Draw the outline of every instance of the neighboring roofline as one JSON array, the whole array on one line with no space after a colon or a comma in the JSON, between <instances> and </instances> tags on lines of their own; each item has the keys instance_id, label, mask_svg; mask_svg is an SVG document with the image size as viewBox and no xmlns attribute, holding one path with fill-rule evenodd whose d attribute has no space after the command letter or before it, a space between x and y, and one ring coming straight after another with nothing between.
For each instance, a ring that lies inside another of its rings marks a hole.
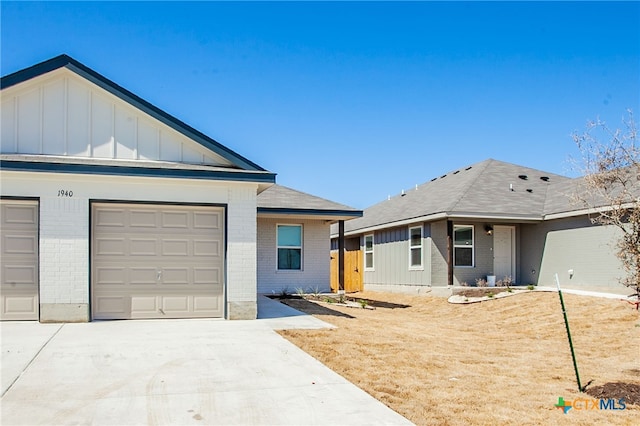
<instances>
[{"instance_id":1,"label":"neighboring roofline","mask_svg":"<svg viewBox=\"0 0 640 426\"><path fill-rule=\"evenodd\" d=\"M233 163L238 166L250 170L265 171L267 170L256 164L173 116L167 113L74 59L65 54L64 54L5 76L0 79L0 89L5 89L48 73L60 68L66 68L153 117L161 122Z\"/></svg>"},{"instance_id":2,"label":"neighboring roofline","mask_svg":"<svg viewBox=\"0 0 640 426\"><path fill-rule=\"evenodd\" d=\"M482 220L495 220L506 221L529 222L538 222L542 221L542 217L538 216L524 215L500 214L475 213L465 212L440 212L437 213L380 224L352 230L346 231L344 235L354 235L377 231L379 230L409 225L422 222L431 222L444 219L459 219ZM332 234L333 237L338 234Z\"/></svg>"},{"instance_id":3,"label":"neighboring roofline","mask_svg":"<svg viewBox=\"0 0 640 426\"><path fill-rule=\"evenodd\" d=\"M335 220L348 220L362 217L364 211L358 210L326 209L283 208L273 207L258 207L257 210L258 215L267 216L315 216L328 218L332 218Z\"/></svg>"},{"instance_id":4,"label":"neighboring roofline","mask_svg":"<svg viewBox=\"0 0 640 426\"><path fill-rule=\"evenodd\" d=\"M597 213L609 211L616 209L625 209L637 208L638 203L629 202L618 206L606 206L586 208L550 214L544 216L543 221L551 220L586 215L599 214Z\"/></svg>"},{"instance_id":5,"label":"neighboring roofline","mask_svg":"<svg viewBox=\"0 0 640 426\"><path fill-rule=\"evenodd\" d=\"M34 172L43 172L96 175L108 175L175 178L182 179L215 180L271 183L275 183L275 174L264 171L253 171L239 170L235 171L167 168L156 168L142 167L69 163L17 161L0 159L0 170L7 171Z\"/></svg>"}]
</instances>

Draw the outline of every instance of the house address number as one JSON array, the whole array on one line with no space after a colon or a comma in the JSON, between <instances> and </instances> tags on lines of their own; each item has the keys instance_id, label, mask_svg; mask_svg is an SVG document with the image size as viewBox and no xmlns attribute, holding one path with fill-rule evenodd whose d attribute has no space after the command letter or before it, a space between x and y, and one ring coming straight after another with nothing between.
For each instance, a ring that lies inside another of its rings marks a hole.
<instances>
[{"instance_id":1,"label":"house address number","mask_svg":"<svg viewBox=\"0 0 640 426\"><path fill-rule=\"evenodd\" d=\"M58 197L73 197L73 191L71 190L62 189L58 190Z\"/></svg>"}]
</instances>

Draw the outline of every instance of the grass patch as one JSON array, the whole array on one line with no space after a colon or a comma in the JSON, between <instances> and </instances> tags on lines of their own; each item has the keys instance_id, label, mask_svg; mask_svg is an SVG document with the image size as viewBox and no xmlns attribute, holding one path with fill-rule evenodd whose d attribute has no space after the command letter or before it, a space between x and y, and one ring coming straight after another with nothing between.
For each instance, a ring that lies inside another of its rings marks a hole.
<instances>
[{"instance_id":1,"label":"grass patch","mask_svg":"<svg viewBox=\"0 0 640 426\"><path fill-rule=\"evenodd\" d=\"M311 313L339 328L331 330L286 330L282 335L328 366L416 424L424 425L511 424L634 424L640 415L640 407L628 404L625 411L572 410L566 415L553 406L561 395L566 400L593 397L578 392L557 293L529 292L503 299L499 302L464 305L449 304L445 298L367 292L350 296L376 306L377 310L359 309L331 306L331 310L347 315L338 317L335 313ZM640 386L640 371L637 364L640 328L636 327L639 315L632 307L619 301L566 294L565 299L582 382L592 381L592 389L620 388L624 383L626 393Z\"/></svg>"}]
</instances>

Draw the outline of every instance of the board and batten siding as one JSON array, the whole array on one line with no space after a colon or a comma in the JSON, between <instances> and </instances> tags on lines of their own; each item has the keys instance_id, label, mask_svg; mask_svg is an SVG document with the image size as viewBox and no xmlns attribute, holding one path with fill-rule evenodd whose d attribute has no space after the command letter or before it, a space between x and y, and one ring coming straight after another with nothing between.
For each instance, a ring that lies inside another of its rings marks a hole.
<instances>
[{"instance_id":1,"label":"board and batten siding","mask_svg":"<svg viewBox=\"0 0 640 426\"><path fill-rule=\"evenodd\" d=\"M257 245L258 249L257 268L258 279L257 292L261 294L278 294L284 290L294 294L299 287L307 293L317 291L330 292L330 226L323 220L301 220L287 217L279 218L258 218L257 222ZM277 231L276 227L278 224L289 225L303 225L302 270L277 270Z\"/></svg>"},{"instance_id":2,"label":"board and batten siding","mask_svg":"<svg viewBox=\"0 0 640 426\"><path fill-rule=\"evenodd\" d=\"M409 263L409 226L397 227L375 232L374 239L374 271L364 270L364 281L365 289L373 290L404 291L419 290L419 287L427 287L431 285L431 265L429 261L432 249L431 236L431 227L429 223L411 225L410 227L421 226L423 230L422 247L422 269L410 268ZM364 237L361 242L364 244Z\"/></svg>"},{"instance_id":3,"label":"board and batten siding","mask_svg":"<svg viewBox=\"0 0 640 426\"><path fill-rule=\"evenodd\" d=\"M0 152L7 154L34 154L127 160L154 160L227 166L231 164L227 160L210 151L147 114L66 69L60 69L46 75L38 77L26 83L4 89L2 95L1 139Z\"/></svg>"},{"instance_id":4,"label":"board and batten siding","mask_svg":"<svg viewBox=\"0 0 640 426\"><path fill-rule=\"evenodd\" d=\"M615 227L607 226L593 225L587 216L551 220L535 225L523 225L521 238L527 241L522 254L522 269L525 282L535 283L542 286L555 286L555 275L557 272L562 287L575 288L623 288L619 281L623 273L621 261L616 257L616 240L621 234ZM570 278L569 270L574 272Z\"/></svg>"}]
</instances>

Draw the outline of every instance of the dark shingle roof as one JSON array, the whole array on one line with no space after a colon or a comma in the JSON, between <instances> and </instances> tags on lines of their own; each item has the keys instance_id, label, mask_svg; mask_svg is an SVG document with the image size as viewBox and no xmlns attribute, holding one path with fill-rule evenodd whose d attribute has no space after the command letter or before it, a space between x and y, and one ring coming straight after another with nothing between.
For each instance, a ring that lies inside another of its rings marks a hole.
<instances>
[{"instance_id":1,"label":"dark shingle roof","mask_svg":"<svg viewBox=\"0 0 640 426\"><path fill-rule=\"evenodd\" d=\"M319 197L276 184L270 187L258 195L257 200L258 213L287 214L296 214L318 216L335 216L336 220L341 219L349 219L363 216L361 211L354 208Z\"/></svg>"},{"instance_id":2,"label":"dark shingle roof","mask_svg":"<svg viewBox=\"0 0 640 426\"><path fill-rule=\"evenodd\" d=\"M549 186L556 184L563 184L573 180L567 177L492 159L488 159L479 163L453 171L391 198L366 209L362 218L350 221L345 224L345 232L352 232L361 229L443 213L449 216L493 217L507 217L534 220L541 220L545 212L545 203Z\"/></svg>"}]
</instances>

